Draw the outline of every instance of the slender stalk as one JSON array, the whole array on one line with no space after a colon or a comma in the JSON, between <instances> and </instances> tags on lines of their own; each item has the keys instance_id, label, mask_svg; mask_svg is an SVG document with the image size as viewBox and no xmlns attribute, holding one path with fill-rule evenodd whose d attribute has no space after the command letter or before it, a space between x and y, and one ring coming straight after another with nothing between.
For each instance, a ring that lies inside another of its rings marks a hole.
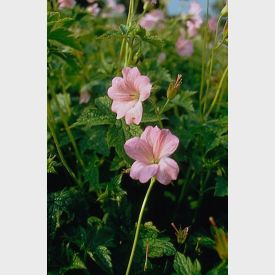
<instances>
[{"instance_id":1,"label":"slender stalk","mask_svg":"<svg viewBox=\"0 0 275 275\"><path fill-rule=\"evenodd\" d=\"M56 135L55 132L54 128L51 121L53 119L49 117L47 123L54 141L59 157L63 165L70 175L78 185L81 185L79 181L77 179L74 173L68 165L65 159L61 150L61 147L59 143ZM48 115L51 116L51 114Z\"/></svg>"},{"instance_id":2,"label":"slender stalk","mask_svg":"<svg viewBox=\"0 0 275 275\"><path fill-rule=\"evenodd\" d=\"M160 115L163 113L167 105L170 101L170 100L168 97L163 107L160 112Z\"/></svg>"},{"instance_id":3,"label":"slender stalk","mask_svg":"<svg viewBox=\"0 0 275 275\"><path fill-rule=\"evenodd\" d=\"M68 124L65 116L58 101L57 97L54 91L51 92L51 93L56 104L61 117L62 122L63 122L65 129L66 132L72 145L75 152L76 157L81 166L84 168L84 163L80 155L80 153L78 149L74 138Z\"/></svg>"},{"instance_id":4,"label":"slender stalk","mask_svg":"<svg viewBox=\"0 0 275 275\"><path fill-rule=\"evenodd\" d=\"M141 223L145 207L151 191L155 182L155 178L154 176L151 180L150 184L147 191L143 201L141 209L139 215L136 230L133 244L131 253L126 272L126 275L129 275L132 263L133 260L136 247L139 234L140 228Z\"/></svg>"},{"instance_id":5,"label":"slender stalk","mask_svg":"<svg viewBox=\"0 0 275 275\"><path fill-rule=\"evenodd\" d=\"M228 65L227 65L224 71L220 81L218 87L216 94L208 111L206 115L207 118L213 109L220 94L220 93L222 86L223 83L226 75L228 71Z\"/></svg>"},{"instance_id":6,"label":"slender stalk","mask_svg":"<svg viewBox=\"0 0 275 275\"><path fill-rule=\"evenodd\" d=\"M202 52L201 69L201 80L200 87L199 98L199 102L200 112L202 116L202 103L203 91L205 79L205 69L206 51L206 38L207 28L207 24L205 24L203 36L203 47ZM207 2L207 10L206 14L207 18L206 22L208 20L208 16L209 0Z\"/></svg>"},{"instance_id":7,"label":"slender stalk","mask_svg":"<svg viewBox=\"0 0 275 275\"><path fill-rule=\"evenodd\" d=\"M216 45L217 43L218 32L220 20L221 20L221 16L220 16L217 22L217 25L215 35L214 43L212 47L210 61L209 72L208 76L206 89L205 96L207 96L209 90L211 79L213 67L214 54ZM206 106L206 100L204 100L203 114L204 112L205 114Z\"/></svg>"}]
</instances>

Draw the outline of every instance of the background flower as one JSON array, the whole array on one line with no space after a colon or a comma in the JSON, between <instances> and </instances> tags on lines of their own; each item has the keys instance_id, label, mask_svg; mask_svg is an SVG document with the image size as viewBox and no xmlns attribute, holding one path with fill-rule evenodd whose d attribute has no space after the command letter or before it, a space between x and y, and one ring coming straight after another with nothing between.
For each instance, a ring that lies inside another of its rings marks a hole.
<instances>
[{"instance_id":1,"label":"background flower","mask_svg":"<svg viewBox=\"0 0 275 275\"><path fill-rule=\"evenodd\" d=\"M76 1L74 0L58 0L59 7L60 9L67 8L72 8L76 3Z\"/></svg>"},{"instance_id":2,"label":"background flower","mask_svg":"<svg viewBox=\"0 0 275 275\"><path fill-rule=\"evenodd\" d=\"M164 13L160 10L154 10L144 15L144 17L142 17L139 23L144 29L149 30L153 29L160 21L164 20Z\"/></svg>"},{"instance_id":3,"label":"background flower","mask_svg":"<svg viewBox=\"0 0 275 275\"><path fill-rule=\"evenodd\" d=\"M188 40L183 37L179 37L176 43L176 47L177 51L180 56L185 56L187 57L192 55L193 53L193 44L191 40Z\"/></svg>"},{"instance_id":4,"label":"background flower","mask_svg":"<svg viewBox=\"0 0 275 275\"><path fill-rule=\"evenodd\" d=\"M213 16L208 20L208 26L210 30L210 31L215 32L217 27L217 17Z\"/></svg>"},{"instance_id":5,"label":"background flower","mask_svg":"<svg viewBox=\"0 0 275 275\"><path fill-rule=\"evenodd\" d=\"M200 15L201 9L201 8L200 4L194 1L190 3L189 12L189 18L186 23L188 35L191 37L193 37L197 35L197 32L201 25L203 21Z\"/></svg>"},{"instance_id":6,"label":"background flower","mask_svg":"<svg viewBox=\"0 0 275 275\"><path fill-rule=\"evenodd\" d=\"M156 176L156 178L160 183L165 185L169 184L172 180L176 180L179 172L179 168L177 163L172 159L169 156L174 153L177 148L180 140L167 129L159 129L156 125L155 127L147 126L140 138L136 137L129 140L125 142L124 148L129 157L136 160L133 164L131 168L130 175L131 178L138 180L142 183L146 182L153 177Z\"/></svg>"}]
</instances>

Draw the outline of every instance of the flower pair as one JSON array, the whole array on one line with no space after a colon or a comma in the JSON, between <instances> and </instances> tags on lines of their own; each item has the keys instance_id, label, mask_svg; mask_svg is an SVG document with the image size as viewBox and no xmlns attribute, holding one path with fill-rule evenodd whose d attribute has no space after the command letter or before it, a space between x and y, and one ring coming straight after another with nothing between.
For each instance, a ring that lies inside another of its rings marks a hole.
<instances>
[{"instance_id":1,"label":"flower pair","mask_svg":"<svg viewBox=\"0 0 275 275\"><path fill-rule=\"evenodd\" d=\"M132 138L126 141L124 148L128 156L135 160L131 168L130 177L144 183L153 177L155 177L161 183L165 185L169 184L172 180L176 180L179 172L178 164L172 159L169 156L174 153L177 148L180 140L167 129L160 129L157 127L147 126L141 136ZM112 81L112 85L108 90L108 96L113 100L111 110L117 114L117 119L124 117L127 124L139 124L141 121L143 109L142 102L148 98L149 98L152 86L148 77L140 74L139 69L126 67L122 71L123 77L115 77Z\"/></svg>"}]
</instances>

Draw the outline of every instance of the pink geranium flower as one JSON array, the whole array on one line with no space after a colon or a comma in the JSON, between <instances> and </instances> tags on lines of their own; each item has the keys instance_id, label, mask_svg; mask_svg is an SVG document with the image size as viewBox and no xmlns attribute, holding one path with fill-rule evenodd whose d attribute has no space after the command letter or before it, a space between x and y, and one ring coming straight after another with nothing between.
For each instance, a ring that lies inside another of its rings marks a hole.
<instances>
[{"instance_id":1,"label":"pink geranium flower","mask_svg":"<svg viewBox=\"0 0 275 275\"><path fill-rule=\"evenodd\" d=\"M201 16L200 17L201 8L200 4L194 1L190 3L189 12L189 18L186 23L188 35L191 37L193 37L197 35L197 32L203 22Z\"/></svg>"},{"instance_id":2,"label":"pink geranium flower","mask_svg":"<svg viewBox=\"0 0 275 275\"><path fill-rule=\"evenodd\" d=\"M152 30L158 23L158 26L160 22L164 20L164 15L162 11L160 10L154 10L146 14L145 15L145 16L141 18L141 19L139 22L140 26L147 30Z\"/></svg>"},{"instance_id":3,"label":"pink geranium flower","mask_svg":"<svg viewBox=\"0 0 275 275\"><path fill-rule=\"evenodd\" d=\"M155 127L147 126L140 138L136 137L130 139L125 143L124 148L128 156L135 160L131 168L130 173L130 177L134 179L138 180L142 183L146 182L150 179L155 176L160 183L165 185L169 184L172 180L176 180L179 172L179 168L177 163L172 159L169 156L174 153L177 148L180 140L167 129L159 129L156 125Z\"/></svg>"},{"instance_id":4,"label":"pink geranium flower","mask_svg":"<svg viewBox=\"0 0 275 275\"><path fill-rule=\"evenodd\" d=\"M176 47L177 51L180 56L185 56L187 57L192 55L193 53L193 44L191 40L188 40L183 37L179 37L176 43Z\"/></svg>"},{"instance_id":5,"label":"pink geranium flower","mask_svg":"<svg viewBox=\"0 0 275 275\"><path fill-rule=\"evenodd\" d=\"M128 125L133 124L139 124L141 121L143 111L142 102L146 100L150 95L152 86L150 80L147 76L141 75L137 67L131 68L127 67L122 70L123 77L115 77L112 81L112 86L108 90L108 96L113 100L112 107L111 106L113 112L117 113L117 120L125 116L125 120Z\"/></svg>"},{"instance_id":6,"label":"pink geranium flower","mask_svg":"<svg viewBox=\"0 0 275 275\"><path fill-rule=\"evenodd\" d=\"M76 1L74 0L58 0L59 7L60 9L67 8L72 8L76 3Z\"/></svg>"}]
</instances>

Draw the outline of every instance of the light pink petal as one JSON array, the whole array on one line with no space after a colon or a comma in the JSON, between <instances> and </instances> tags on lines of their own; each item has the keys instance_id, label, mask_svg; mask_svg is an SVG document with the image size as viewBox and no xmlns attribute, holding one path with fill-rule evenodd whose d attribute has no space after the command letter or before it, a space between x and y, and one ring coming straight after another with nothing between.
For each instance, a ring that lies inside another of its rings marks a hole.
<instances>
[{"instance_id":1,"label":"light pink petal","mask_svg":"<svg viewBox=\"0 0 275 275\"><path fill-rule=\"evenodd\" d=\"M161 159L159 163L159 167L158 171L156 175L156 179L162 184L166 185L170 183L172 180L176 180L178 176L179 170L179 168L177 162L172 159L168 157L165 157Z\"/></svg>"},{"instance_id":2,"label":"light pink petal","mask_svg":"<svg viewBox=\"0 0 275 275\"><path fill-rule=\"evenodd\" d=\"M122 71L123 77L126 81L127 82L133 84L137 77L139 77L141 75L137 67L132 68L128 67L125 67Z\"/></svg>"},{"instance_id":3,"label":"light pink petal","mask_svg":"<svg viewBox=\"0 0 275 275\"><path fill-rule=\"evenodd\" d=\"M149 131L148 130L147 139L148 144L153 144L153 153L156 160L158 160L164 157L171 156L177 148L180 140L167 129L159 129L156 125L154 128Z\"/></svg>"},{"instance_id":4,"label":"light pink petal","mask_svg":"<svg viewBox=\"0 0 275 275\"><path fill-rule=\"evenodd\" d=\"M147 126L141 136L141 139L146 140L149 145L153 148L154 145L159 138L160 132L161 134L161 129L159 129L156 125L155 127L149 126Z\"/></svg>"},{"instance_id":5,"label":"light pink petal","mask_svg":"<svg viewBox=\"0 0 275 275\"><path fill-rule=\"evenodd\" d=\"M140 99L142 101L146 100L150 95L151 90L152 86L150 82L150 79L146 76L141 76L137 77L134 83L134 87L135 87L138 92L139 90L140 96L139 100Z\"/></svg>"},{"instance_id":6,"label":"light pink petal","mask_svg":"<svg viewBox=\"0 0 275 275\"><path fill-rule=\"evenodd\" d=\"M126 141L126 142L124 145L124 149L128 156L133 159L136 160L140 160L138 161L142 162L146 164L150 164L153 163L153 155L151 147L147 144L147 142L139 138L135 137Z\"/></svg>"},{"instance_id":7,"label":"light pink petal","mask_svg":"<svg viewBox=\"0 0 275 275\"><path fill-rule=\"evenodd\" d=\"M143 110L142 104L139 100L125 115L125 119L126 123L127 124L129 125L134 123L134 124L138 125L141 121Z\"/></svg>"},{"instance_id":8,"label":"light pink petal","mask_svg":"<svg viewBox=\"0 0 275 275\"><path fill-rule=\"evenodd\" d=\"M144 183L146 182L154 176L155 176L158 170L158 165L156 164L146 164L139 161L135 161L132 166L130 172L130 177L136 180L138 180L142 183Z\"/></svg>"},{"instance_id":9,"label":"light pink petal","mask_svg":"<svg viewBox=\"0 0 275 275\"><path fill-rule=\"evenodd\" d=\"M117 117L115 118L119 119L125 116L125 115L136 103L136 101L132 100L134 101L113 101L112 106L111 108L113 112L117 113Z\"/></svg>"},{"instance_id":10,"label":"light pink petal","mask_svg":"<svg viewBox=\"0 0 275 275\"><path fill-rule=\"evenodd\" d=\"M125 81L125 80L120 77L115 77L112 81L112 85L108 90L107 92L109 97L114 100L121 101L129 101L133 100L133 95L137 94L136 93L132 87L129 88L129 87Z\"/></svg>"}]
</instances>

